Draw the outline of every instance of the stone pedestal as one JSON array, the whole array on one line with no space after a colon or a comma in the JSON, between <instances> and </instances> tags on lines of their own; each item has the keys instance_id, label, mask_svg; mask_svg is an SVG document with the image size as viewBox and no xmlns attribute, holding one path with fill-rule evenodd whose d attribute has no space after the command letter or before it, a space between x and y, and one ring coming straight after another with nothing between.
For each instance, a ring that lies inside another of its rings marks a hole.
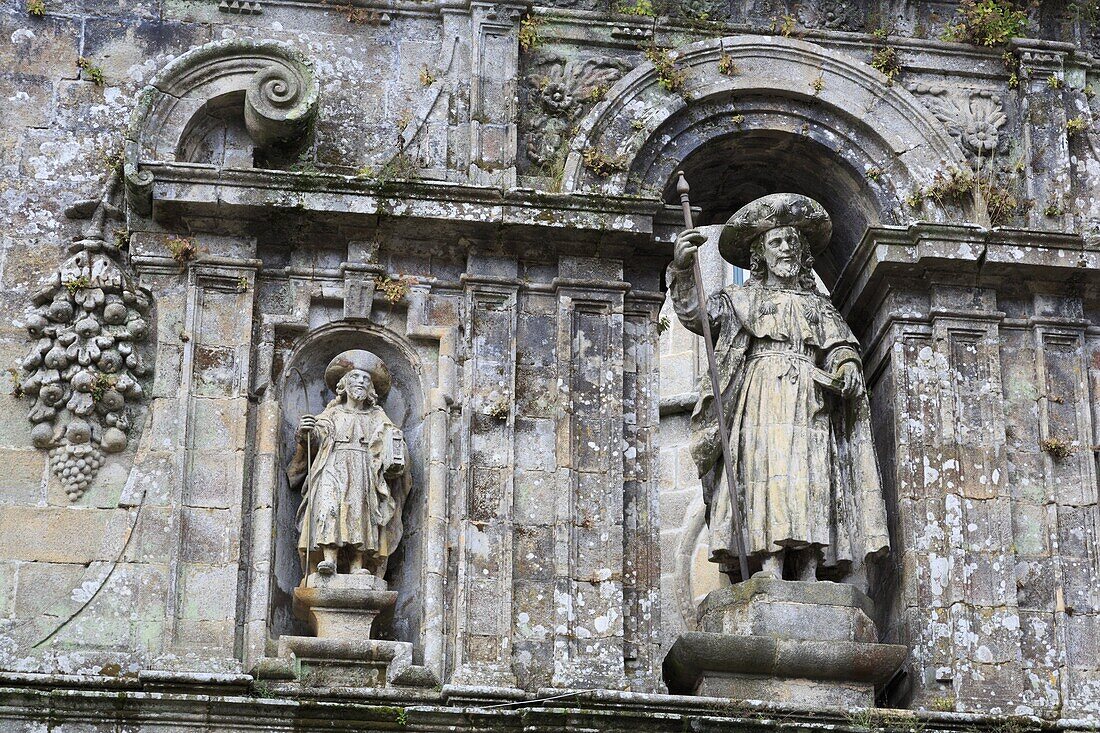
<instances>
[{"instance_id":1,"label":"stone pedestal","mask_svg":"<svg viewBox=\"0 0 1100 733\"><path fill-rule=\"evenodd\" d=\"M327 576L314 573L309 575L303 585L293 590L293 610L295 617L307 622L315 635L320 639L347 640L365 640L370 638L373 622L380 613L391 609L396 605L397 592L388 590L386 581L369 574L339 574Z\"/></svg>"},{"instance_id":2,"label":"stone pedestal","mask_svg":"<svg viewBox=\"0 0 1100 733\"><path fill-rule=\"evenodd\" d=\"M753 578L743 583L709 593L699 610L699 631L681 634L664 660L664 677L671 693L789 702L828 707L873 707L875 685L886 682L905 660L907 647L879 643L869 598L853 586L824 581L810 582L784 581L767 578Z\"/></svg>"},{"instance_id":3,"label":"stone pedestal","mask_svg":"<svg viewBox=\"0 0 1100 733\"><path fill-rule=\"evenodd\" d=\"M296 617L308 623L316 637L284 636L279 639L279 657L293 658L298 678L313 685L375 687L404 686L430 687L438 684L438 679L427 668L413 664L412 643L371 639L372 626L378 615L394 608L398 593L388 590L385 581L368 574L326 576L311 574L303 585L294 590L293 610Z\"/></svg>"}]
</instances>

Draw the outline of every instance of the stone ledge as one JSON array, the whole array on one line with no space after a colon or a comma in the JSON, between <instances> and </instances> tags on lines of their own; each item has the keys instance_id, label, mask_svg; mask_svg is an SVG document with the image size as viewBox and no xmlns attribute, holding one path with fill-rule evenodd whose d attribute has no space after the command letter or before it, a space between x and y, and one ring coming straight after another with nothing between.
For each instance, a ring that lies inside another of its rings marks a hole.
<instances>
[{"instance_id":1,"label":"stone ledge","mask_svg":"<svg viewBox=\"0 0 1100 733\"><path fill-rule=\"evenodd\" d=\"M868 733L868 720L883 730L917 730L926 733L972 733L976 730L1010 730L1020 733L1095 731L1095 720L1044 720L1031 716L1004 716L877 709L868 710L828 711L803 706L748 701L734 703L725 699L596 690L578 691L563 698L561 690L541 690L513 707L463 706L446 706L440 691L362 690L275 685L261 697L128 691L124 696L107 686L108 679L93 676L4 674L0 674L0 730L9 722L51 722L52 730L115 730L118 725L210 733L235 729L304 733L350 729L391 730L513 731L578 729L629 730L644 733L733 730L786 731L797 729L831 730L840 733ZM544 692L554 692L556 699L540 700Z\"/></svg>"}]
</instances>

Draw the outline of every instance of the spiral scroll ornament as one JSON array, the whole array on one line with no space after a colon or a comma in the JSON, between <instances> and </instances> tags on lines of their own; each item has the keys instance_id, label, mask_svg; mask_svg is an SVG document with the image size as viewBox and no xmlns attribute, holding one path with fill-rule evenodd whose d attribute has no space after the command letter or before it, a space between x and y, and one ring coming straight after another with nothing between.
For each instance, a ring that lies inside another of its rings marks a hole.
<instances>
[{"instance_id":1,"label":"spiral scroll ornament","mask_svg":"<svg viewBox=\"0 0 1100 733\"><path fill-rule=\"evenodd\" d=\"M273 63L256 72L250 81L246 92L245 119L250 134L257 145L266 146L292 140L302 134L315 113L318 95L317 86L309 67L288 63Z\"/></svg>"},{"instance_id":2,"label":"spiral scroll ornament","mask_svg":"<svg viewBox=\"0 0 1100 733\"><path fill-rule=\"evenodd\" d=\"M34 425L30 435L34 446L48 451L51 470L60 480L70 500L77 501L89 487L108 455L126 449L132 418L130 407L143 396L140 378L147 373L138 347L150 334L147 317L151 304L150 294L136 285L118 264L119 246L94 235L74 244L75 252L32 299L36 309L26 320L27 331L35 343L21 364L25 376L19 385L23 394L36 400L27 417Z\"/></svg>"}]
</instances>

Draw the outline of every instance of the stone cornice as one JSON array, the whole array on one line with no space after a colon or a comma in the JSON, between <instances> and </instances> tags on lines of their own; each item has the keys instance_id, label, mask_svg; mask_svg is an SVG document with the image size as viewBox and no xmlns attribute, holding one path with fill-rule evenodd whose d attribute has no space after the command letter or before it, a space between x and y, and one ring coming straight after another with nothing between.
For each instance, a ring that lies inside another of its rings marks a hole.
<instances>
[{"instance_id":1,"label":"stone cornice","mask_svg":"<svg viewBox=\"0 0 1100 733\"><path fill-rule=\"evenodd\" d=\"M200 215L229 220L267 219L275 212L324 217L338 217L353 226L373 227L381 216L461 222L484 227L527 227L541 229L570 229L594 233L605 232L619 240L635 240L635 244L652 241L654 219L664 206L657 198L587 194L555 194L526 189L509 189L434 181L381 181L334 174L242 169L221 169L206 165L171 163L142 163L142 170L151 173L155 216L170 214L174 216Z\"/></svg>"},{"instance_id":2,"label":"stone cornice","mask_svg":"<svg viewBox=\"0 0 1100 733\"><path fill-rule=\"evenodd\" d=\"M980 283L992 283L1001 278L1046 279L1065 282L1100 282L1100 251L1088 247L1079 234L1017 229L987 229L971 224L941 224L919 223L906 227L878 227L869 229L846 265L832 291L834 300L845 316L860 312L888 278L902 277L908 280L923 278L933 273L964 275Z\"/></svg>"}]
</instances>

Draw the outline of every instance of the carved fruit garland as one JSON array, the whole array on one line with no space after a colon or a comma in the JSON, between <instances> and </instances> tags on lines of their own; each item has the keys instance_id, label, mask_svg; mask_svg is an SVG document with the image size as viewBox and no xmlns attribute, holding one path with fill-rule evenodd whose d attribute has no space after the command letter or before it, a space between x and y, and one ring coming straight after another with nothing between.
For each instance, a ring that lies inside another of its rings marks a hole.
<instances>
[{"instance_id":1,"label":"carved fruit garland","mask_svg":"<svg viewBox=\"0 0 1100 733\"><path fill-rule=\"evenodd\" d=\"M105 461L105 455L125 450L132 421L128 407L141 398L143 391L138 379L147 373L137 346L148 338L149 328L146 318L151 302L149 294L136 285L119 265L119 245L105 240L101 229L105 215L116 211L106 199L96 203L95 225L85 230L84 237L70 248L71 255L32 300L36 308L25 323L30 336L36 342L21 364L26 375L21 385L22 392L36 400L27 417L34 425L30 436L35 447L49 450L51 469L59 478L70 500L78 500L84 493ZM117 188L117 173L108 189Z\"/></svg>"}]
</instances>

